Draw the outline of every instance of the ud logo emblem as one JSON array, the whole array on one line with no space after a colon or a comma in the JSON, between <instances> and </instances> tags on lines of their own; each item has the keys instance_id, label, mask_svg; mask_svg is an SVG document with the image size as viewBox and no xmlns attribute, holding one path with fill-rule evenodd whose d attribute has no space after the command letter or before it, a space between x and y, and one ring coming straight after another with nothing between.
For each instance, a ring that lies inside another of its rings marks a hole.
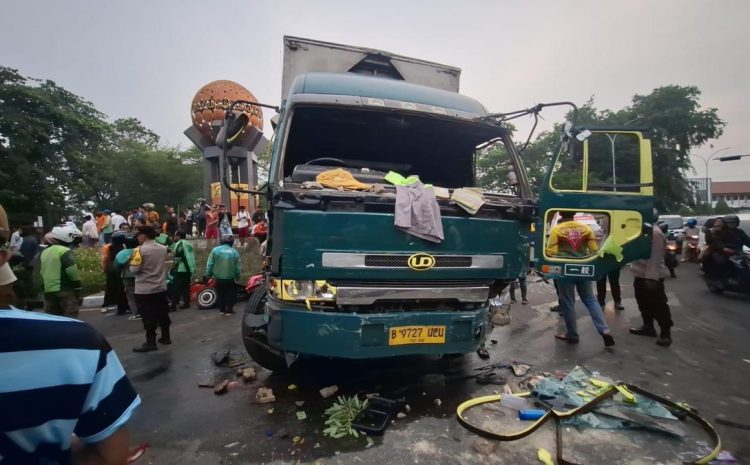
<instances>
[{"instance_id":1,"label":"ud logo emblem","mask_svg":"<svg viewBox=\"0 0 750 465\"><path fill-rule=\"evenodd\" d=\"M410 256L407 263L410 268L417 271L422 271L430 269L434 266L436 261L434 257L428 254L424 253L418 253Z\"/></svg>"}]
</instances>

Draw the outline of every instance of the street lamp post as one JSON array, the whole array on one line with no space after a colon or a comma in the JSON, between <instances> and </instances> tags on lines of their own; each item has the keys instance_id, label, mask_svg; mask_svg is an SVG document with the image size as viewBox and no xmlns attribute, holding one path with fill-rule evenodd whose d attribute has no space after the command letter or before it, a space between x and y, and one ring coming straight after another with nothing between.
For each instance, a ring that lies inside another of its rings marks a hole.
<instances>
[{"instance_id":1,"label":"street lamp post","mask_svg":"<svg viewBox=\"0 0 750 465\"><path fill-rule=\"evenodd\" d=\"M715 155L726 150L732 149L728 146L714 152L705 158L696 154L689 155L692 157L698 158L704 162L705 169L706 189L706 203L711 206L710 187L711 182L709 176L708 165Z\"/></svg>"}]
</instances>

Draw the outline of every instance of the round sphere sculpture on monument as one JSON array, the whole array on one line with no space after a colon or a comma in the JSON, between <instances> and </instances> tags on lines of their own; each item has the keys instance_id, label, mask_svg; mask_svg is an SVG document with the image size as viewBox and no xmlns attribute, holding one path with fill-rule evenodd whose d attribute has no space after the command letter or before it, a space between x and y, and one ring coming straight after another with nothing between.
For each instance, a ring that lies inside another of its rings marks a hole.
<instances>
[{"instance_id":1,"label":"round sphere sculpture on monument","mask_svg":"<svg viewBox=\"0 0 750 465\"><path fill-rule=\"evenodd\" d=\"M198 91L193 99L191 107L192 124L209 140L214 141L215 134L212 133L211 126L213 121L224 120L225 113L233 101L242 100L257 102L255 96L248 90L236 82L225 80L217 80L205 85ZM252 126L262 132L263 126L263 117L261 107L248 104L239 104L233 109L247 114L249 118L248 127Z\"/></svg>"}]
</instances>

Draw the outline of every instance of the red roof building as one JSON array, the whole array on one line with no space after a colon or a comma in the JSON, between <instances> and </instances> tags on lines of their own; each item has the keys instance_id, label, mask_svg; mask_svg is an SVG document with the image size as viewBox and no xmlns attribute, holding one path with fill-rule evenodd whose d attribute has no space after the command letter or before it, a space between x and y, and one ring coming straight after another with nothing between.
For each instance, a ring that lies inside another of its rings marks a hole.
<instances>
[{"instance_id":1,"label":"red roof building","mask_svg":"<svg viewBox=\"0 0 750 465\"><path fill-rule=\"evenodd\" d=\"M720 200L724 200L730 207L737 208L750 208L750 181L734 181L730 182L711 182L711 190L713 205Z\"/></svg>"}]
</instances>

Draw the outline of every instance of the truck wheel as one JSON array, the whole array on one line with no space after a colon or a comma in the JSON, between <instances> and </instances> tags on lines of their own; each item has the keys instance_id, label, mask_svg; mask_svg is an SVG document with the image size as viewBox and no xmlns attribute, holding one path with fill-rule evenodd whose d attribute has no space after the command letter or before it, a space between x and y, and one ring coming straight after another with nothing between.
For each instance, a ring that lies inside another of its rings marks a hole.
<instances>
[{"instance_id":1,"label":"truck wheel","mask_svg":"<svg viewBox=\"0 0 750 465\"><path fill-rule=\"evenodd\" d=\"M206 288L198 294L196 299L198 308L202 310L207 310L216 307L218 297L215 289L211 288Z\"/></svg>"},{"instance_id":2,"label":"truck wheel","mask_svg":"<svg viewBox=\"0 0 750 465\"><path fill-rule=\"evenodd\" d=\"M245 347L248 354L253 360L261 366L272 371L280 373L288 371L286 362L282 353L271 348L268 343L267 333L265 327L252 327L245 323L246 316L253 315L264 315L268 289L268 284L264 283L253 292L245 308L242 327L242 336Z\"/></svg>"}]
</instances>

